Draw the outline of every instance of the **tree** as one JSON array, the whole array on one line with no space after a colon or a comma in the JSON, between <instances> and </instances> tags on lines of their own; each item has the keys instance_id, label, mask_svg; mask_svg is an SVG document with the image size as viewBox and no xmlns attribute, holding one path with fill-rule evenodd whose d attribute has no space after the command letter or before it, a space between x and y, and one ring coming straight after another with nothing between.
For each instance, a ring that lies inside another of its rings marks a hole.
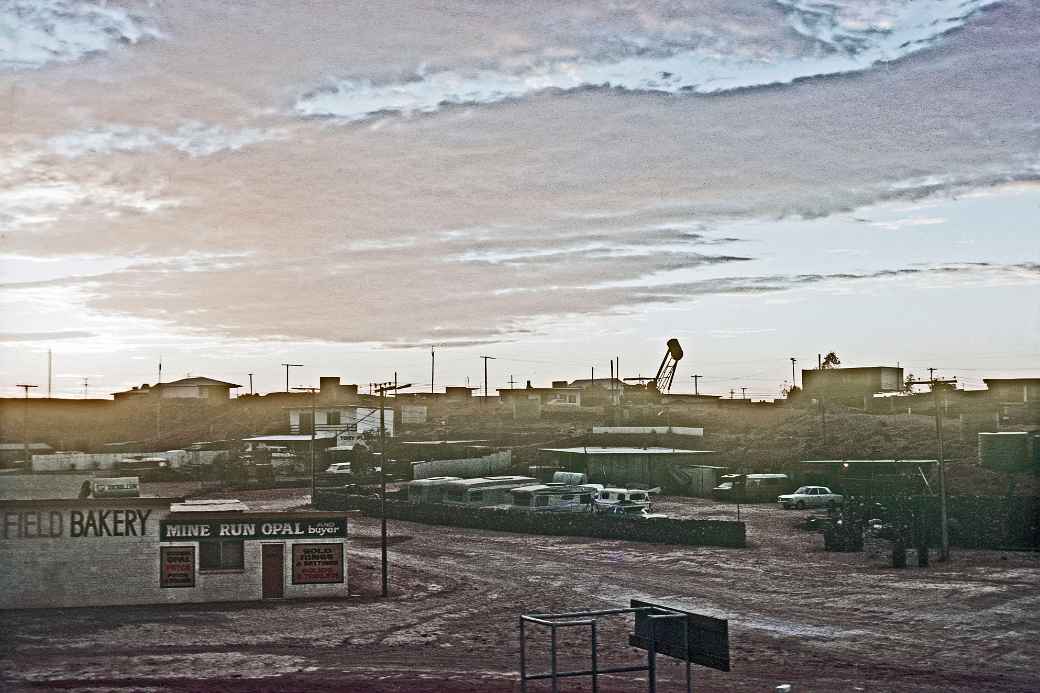
<instances>
[{"instance_id":1,"label":"tree","mask_svg":"<svg viewBox=\"0 0 1040 693\"><path fill-rule=\"evenodd\" d=\"M830 351L824 356L821 364L821 368L826 369L836 368L840 366L841 362L836 352Z\"/></svg>"},{"instance_id":2,"label":"tree","mask_svg":"<svg viewBox=\"0 0 1040 693\"><path fill-rule=\"evenodd\" d=\"M913 393L913 385L915 380L915 376L912 373L907 375L904 382L903 387L904 392L909 393Z\"/></svg>"}]
</instances>

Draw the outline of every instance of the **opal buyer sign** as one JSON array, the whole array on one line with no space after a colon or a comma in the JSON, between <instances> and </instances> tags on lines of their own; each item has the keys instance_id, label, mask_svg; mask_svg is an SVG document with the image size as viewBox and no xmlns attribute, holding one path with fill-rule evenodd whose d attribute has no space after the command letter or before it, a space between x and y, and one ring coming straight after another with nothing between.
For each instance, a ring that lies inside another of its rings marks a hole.
<instances>
[{"instance_id":1,"label":"opal buyer sign","mask_svg":"<svg viewBox=\"0 0 1040 693\"><path fill-rule=\"evenodd\" d=\"M182 541L236 539L298 539L303 538L318 539L347 538L347 524L345 518L322 519L291 519L258 516L238 519L210 520L165 520L160 523L160 541Z\"/></svg>"}]
</instances>

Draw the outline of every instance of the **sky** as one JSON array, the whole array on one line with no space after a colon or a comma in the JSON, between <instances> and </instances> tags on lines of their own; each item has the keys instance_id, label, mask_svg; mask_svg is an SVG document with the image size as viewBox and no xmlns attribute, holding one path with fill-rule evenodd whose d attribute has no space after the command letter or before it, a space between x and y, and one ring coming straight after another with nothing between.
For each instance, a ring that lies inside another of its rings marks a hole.
<instances>
[{"instance_id":1,"label":"sky","mask_svg":"<svg viewBox=\"0 0 1040 693\"><path fill-rule=\"evenodd\" d=\"M48 352L53 355L53 396L94 398L158 379L205 375L267 392L285 389L284 362L294 362L290 386L313 386L323 374L362 384L394 378L428 390L432 349L437 353L434 385L483 385L483 355L487 355L490 389L609 374L610 360L619 356L623 376L653 375L671 336L684 345L673 392L699 391L771 400L791 379L791 357L807 369L832 349L846 366L899 365L920 377L931 367L973 389L986 377L1040 377L1040 8L1027 0L770 0L542 2L309 2L8 0L0 12L0 396L17 396L20 382L47 386Z\"/></svg>"}]
</instances>

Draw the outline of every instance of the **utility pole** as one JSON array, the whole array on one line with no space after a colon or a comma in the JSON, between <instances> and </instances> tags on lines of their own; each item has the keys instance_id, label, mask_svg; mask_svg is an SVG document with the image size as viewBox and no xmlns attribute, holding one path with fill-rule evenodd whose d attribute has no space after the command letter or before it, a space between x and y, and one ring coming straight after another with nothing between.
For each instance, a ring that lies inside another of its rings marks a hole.
<instances>
[{"instance_id":1,"label":"utility pole","mask_svg":"<svg viewBox=\"0 0 1040 693\"><path fill-rule=\"evenodd\" d=\"M83 398L86 399L88 398L88 388L89 380L88 376L83 378L84 389L84 393Z\"/></svg>"},{"instance_id":2,"label":"utility pole","mask_svg":"<svg viewBox=\"0 0 1040 693\"><path fill-rule=\"evenodd\" d=\"M47 397L49 400L52 396L52 350L48 349L48 374L47 393Z\"/></svg>"},{"instance_id":3,"label":"utility pole","mask_svg":"<svg viewBox=\"0 0 1040 693\"><path fill-rule=\"evenodd\" d=\"M290 392L289 379L289 369L292 367L302 367L304 364L285 363L280 364L285 367L286 371L286 393Z\"/></svg>"},{"instance_id":4,"label":"utility pole","mask_svg":"<svg viewBox=\"0 0 1040 693\"><path fill-rule=\"evenodd\" d=\"M29 395L29 390L39 386L31 384L18 384L17 387L23 388L25 395L23 415L23 436L24 452L27 469L31 470L32 464L29 443L28 418L29 404L28 405Z\"/></svg>"},{"instance_id":5,"label":"utility pole","mask_svg":"<svg viewBox=\"0 0 1040 693\"><path fill-rule=\"evenodd\" d=\"M940 511L941 533L940 561L948 561L950 556L949 543L947 497L945 478L944 447L943 427L942 422L943 413L940 403L940 393L945 387L957 383L956 378L938 380L931 376L928 381L911 381L911 385L920 384L929 384L932 392L935 411L937 442L937 459L939 470L940 492ZM937 368L928 368L929 372L933 373Z\"/></svg>"},{"instance_id":6,"label":"utility pole","mask_svg":"<svg viewBox=\"0 0 1040 693\"><path fill-rule=\"evenodd\" d=\"M435 351L431 347L431 394L434 394L435 370Z\"/></svg>"},{"instance_id":7,"label":"utility pole","mask_svg":"<svg viewBox=\"0 0 1040 693\"><path fill-rule=\"evenodd\" d=\"M386 503L386 467L387 461L385 445L385 395L387 391L394 391L407 388L412 384L399 385L388 383L380 383L377 388L379 397L380 415L380 504L381 528L381 563L382 595L385 599L389 594L387 538Z\"/></svg>"},{"instance_id":8,"label":"utility pole","mask_svg":"<svg viewBox=\"0 0 1040 693\"><path fill-rule=\"evenodd\" d=\"M742 399L746 399L746 387L741 387L742 395Z\"/></svg>"},{"instance_id":9,"label":"utility pole","mask_svg":"<svg viewBox=\"0 0 1040 693\"><path fill-rule=\"evenodd\" d=\"M792 368L792 388L797 387L796 373L795 366L797 359L794 357L790 357L791 364Z\"/></svg>"},{"instance_id":10,"label":"utility pole","mask_svg":"<svg viewBox=\"0 0 1040 693\"><path fill-rule=\"evenodd\" d=\"M485 398L484 403L486 404L488 401L488 376L487 372L488 364L488 360L495 360L496 357L490 356L480 356L480 358L484 360L484 396Z\"/></svg>"},{"instance_id":11,"label":"utility pole","mask_svg":"<svg viewBox=\"0 0 1040 693\"><path fill-rule=\"evenodd\" d=\"M509 382L511 391L513 389L514 389L515 380L512 374L510 374Z\"/></svg>"},{"instance_id":12,"label":"utility pole","mask_svg":"<svg viewBox=\"0 0 1040 693\"><path fill-rule=\"evenodd\" d=\"M316 394L320 388L308 387L296 387L292 389L309 391L311 395L311 436L309 453L310 459L311 485L311 503L314 508L316 489L315 444L316 434Z\"/></svg>"},{"instance_id":13,"label":"utility pole","mask_svg":"<svg viewBox=\"0 0 1040 693\"><path fill-rule=\"evenodd\" d=\"M937 369L933 367L929 367L927 370L929 371L929 382L933 381L934 379L934 373Z\"/></svg>"},{"instance_id":14,"label":"utility pole","mask_svg":"<svg viewBox=\"0 0 1040 693\"><path fill-rule=\"evenodd\" d=\"M695 395L699 395L699 391L698 384L699 379L703 377L702 375L696 374L689 376L694 380Z\"/></svg>"},{"instance_id":15,"label":"utility pole","mask_svg":"<svg viewBox=\"0 0 1040 693\"><path fill-rule=\"evenodd\" d=\"M253 378L254 374L252 372L248 374L250 386L250 395L254 394L253 382Z\"/></svg>"},{"instance_id":16,"label":"utility pole","mask_svg":"<svg viewBox=\"0 0 1040 693\"><path fill-rule=\"evenodd\" d=\"M730 399L733 399L734 397L734 391L731 387L730 392Z\"/></svg>"}]
</instances>

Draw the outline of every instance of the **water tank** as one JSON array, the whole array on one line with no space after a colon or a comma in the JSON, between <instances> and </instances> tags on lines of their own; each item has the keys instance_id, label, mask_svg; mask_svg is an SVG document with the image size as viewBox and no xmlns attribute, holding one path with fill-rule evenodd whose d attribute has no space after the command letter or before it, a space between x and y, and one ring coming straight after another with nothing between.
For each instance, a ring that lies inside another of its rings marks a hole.
<instances>
[{"instance_id":1,"label":"water tank","mask_svg":"<svg viewBox=\"0 0 1040 693\"><path fill-rule=\"evenodd\" d=\"M1030 463L1030 435L1026 432L998 432L996 433L979 433L979 462L981 466L998 471L1010 471L1017 470L1027 467Z\"/></svg>"},{"instance_id":2,"label":"water tank","mask_svg":"<svg viewBox=\"0 0 1040 693\"><path fill-rule=\"evenodd\" d=\"M667 341L667 348L672 358L676 361L682 360L684 353L677 339L676 338L672 338Z\"/></svg>"}]
</instances>

